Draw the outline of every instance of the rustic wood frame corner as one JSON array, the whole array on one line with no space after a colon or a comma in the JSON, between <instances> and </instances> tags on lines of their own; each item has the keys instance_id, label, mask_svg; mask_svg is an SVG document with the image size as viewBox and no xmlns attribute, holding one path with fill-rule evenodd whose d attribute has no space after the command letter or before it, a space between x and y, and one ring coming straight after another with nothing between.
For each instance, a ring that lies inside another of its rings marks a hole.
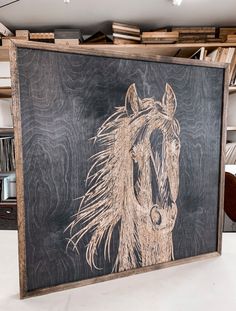
<instances>
[{"instance_id":1,"label":"rustic wood frame corner","mask_svg":"<svg viewBox=\"0 0 236 311\"><path fill-rule=\"evenodd\" d=\"M18 41L13 41L10 48L11 75L12 79L12 95L13 99L12 106L14 126L16 160L17 166L16 170L17 182L17 205L18 227L19 259L20 291L20 298L24 298L32 296L40 295L62 290L86 285L140 273L191 262L217 256L221 254L222 244L223 214L224 196L224 173L225 155L226 133L226 108L228 100L228 78L229 70L228 65L220 63L212 63L204 61L158 56L152 56L114 51L108 51L104 48L103 50L90 49L86 46L70 47L61 46L53 44ZM224 69L224 79L223 102L222 116L221 137L221 156L219 194L218 227L217 251L210 253L168 262L146 267L143 267L122 272L114 273L90 279L63 284L47 288L39 289L27 292L26 262L25 229L25 219L23 167L24 166L22 152L22 131L21 126L20 103L19 76L17 64L17 48L35 49L60 52L64 52L96 56L115 57L127 59L133 59L166 62L175 64L190 65L194 65L206 67L214 67Z\"/></svg>"}]
</instances>

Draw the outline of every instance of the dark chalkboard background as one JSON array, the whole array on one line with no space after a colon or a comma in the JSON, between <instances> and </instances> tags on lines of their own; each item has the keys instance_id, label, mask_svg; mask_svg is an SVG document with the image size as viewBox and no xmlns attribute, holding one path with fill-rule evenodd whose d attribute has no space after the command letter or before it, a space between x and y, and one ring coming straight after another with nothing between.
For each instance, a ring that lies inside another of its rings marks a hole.
<instances>
[{"instance_id":1,"label":"dark chalkboard background","mask_svg":"<svg viewBox=\"0 0 236 311\"><path fill-rule=\"evenodd\" d=\"M86 263L83 252L90 237L86 236L80 246L80 257L70 249L66 252L67 239L70 233L63 231L72 220L78 208L79 201L75 199L83 195L86 191L84 182L91 163L87 159L96 152L96 147L89 140L95 133L104 120L114 112L114 107L124 105L124 99L128 86L135 82L140 98L153 97L159 101L163 96L165 84L169 83L175 92L178 104L176 114L181 127L180 180L179 196L177 201L178 215L173 234L175 259L183 258L216 251L217 247L217 223L219 187L220 153L221 123L224 70L220 68L212 68L92 56L19 48L17 50L19 77L23 143L26 251L27 287L28 291L111 273L112 265L117 252L118 234L115 233L112 242L113 254L112 263L100 261L105 269L91 271Z\"/></svg>"}]
</instances>

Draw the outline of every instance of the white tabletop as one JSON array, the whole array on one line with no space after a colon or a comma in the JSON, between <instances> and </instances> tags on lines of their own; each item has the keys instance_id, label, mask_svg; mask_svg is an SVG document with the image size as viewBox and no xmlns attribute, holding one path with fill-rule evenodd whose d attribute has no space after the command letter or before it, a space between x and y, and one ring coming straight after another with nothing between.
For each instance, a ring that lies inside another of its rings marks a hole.
<instances>
[{"instance_id":1,"label":"white tabletop","mask_svg":"<svg viewBox=\"0 0 236 311\"><path fill-rule=\"evenodd\" d=\"M3 311L48 311L85 310L100 311L133 310L137 311L141 310L156 311L199 311L212 310L216 311L229 310L236 310L236 233L225 233L223 236L223 255L220 257L146 273L87 286L23 300L19 300L18 275L17 236L17 231L0 231L0 243L1 247L0 256L0 310Z\"/></svg>"}]
</instances>

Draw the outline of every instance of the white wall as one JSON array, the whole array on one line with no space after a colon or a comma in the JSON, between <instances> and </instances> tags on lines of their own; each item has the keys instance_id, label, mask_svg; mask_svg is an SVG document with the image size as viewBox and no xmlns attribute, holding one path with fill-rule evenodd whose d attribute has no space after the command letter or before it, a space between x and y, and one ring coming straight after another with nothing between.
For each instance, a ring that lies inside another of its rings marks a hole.
<instances>
[{"instance_id":1,"label":"white wall","mask_svg":"<svg viewBox=\"0 0 236 311\"><path fill-rule=\"evenodd\" d=\"M10 66L9 62L0 62L0 87L10 86Z\"/></svg>"},{"instance_id":2,"label":"white wall","mask_svg":"<svg viewBox=\"0 0 236 311\"><path fill-rule=\"evenodd\" d=\"M229 99L228 112L227 125L230 126L236 126L236 93L232 93L234 94L230 94ZM228 139L236 142L236 131L230 131L227 133L227 137Z\"/></svg>"},{"instance_id":3,"label":"white wall","mask_svg":"<svg viewBox=\"0 0 236 311\"><path fill-rule=\"evenodd\" d=\"M0 99L0 128L7 127L12 127L12 122L11 111L10 106L11 108L11 99ZM9 62L0 62L0 87L10 86L11 85L10 78L10 69Z\"/></svg>"},{"instance_id":4,"label":"white wall","mask_svg":"<svg viewBox=\"0 0 236 311\"><path fill-rule=\"evenodd\" d=\"M11 109L11 99L0 99L0 128L5 128L11 127L13 126L12 122Z\"/></svg>"}]
</instances>

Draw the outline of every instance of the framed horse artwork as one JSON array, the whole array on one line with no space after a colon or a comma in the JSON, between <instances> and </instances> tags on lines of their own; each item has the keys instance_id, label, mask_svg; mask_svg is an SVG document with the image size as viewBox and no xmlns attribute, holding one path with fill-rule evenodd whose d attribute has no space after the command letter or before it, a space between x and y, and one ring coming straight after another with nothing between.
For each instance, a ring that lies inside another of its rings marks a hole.
<instances>
[{"instance_id":1,"label":"framed horse artwork","mask_svg":"<svg viewBox=\"0 0 236 311\"><path fill-rule=\"evenodd\" d=\"M222 213L224 178L225 106L227 100L228 70L225 65L194 60L99 50L77 47L61 47L55 45L18 41L11 48L11 60L14 120L16 148L20 275L21 298L115 278L219 255L221 251Z\"/></svg>"}]
</instances>

